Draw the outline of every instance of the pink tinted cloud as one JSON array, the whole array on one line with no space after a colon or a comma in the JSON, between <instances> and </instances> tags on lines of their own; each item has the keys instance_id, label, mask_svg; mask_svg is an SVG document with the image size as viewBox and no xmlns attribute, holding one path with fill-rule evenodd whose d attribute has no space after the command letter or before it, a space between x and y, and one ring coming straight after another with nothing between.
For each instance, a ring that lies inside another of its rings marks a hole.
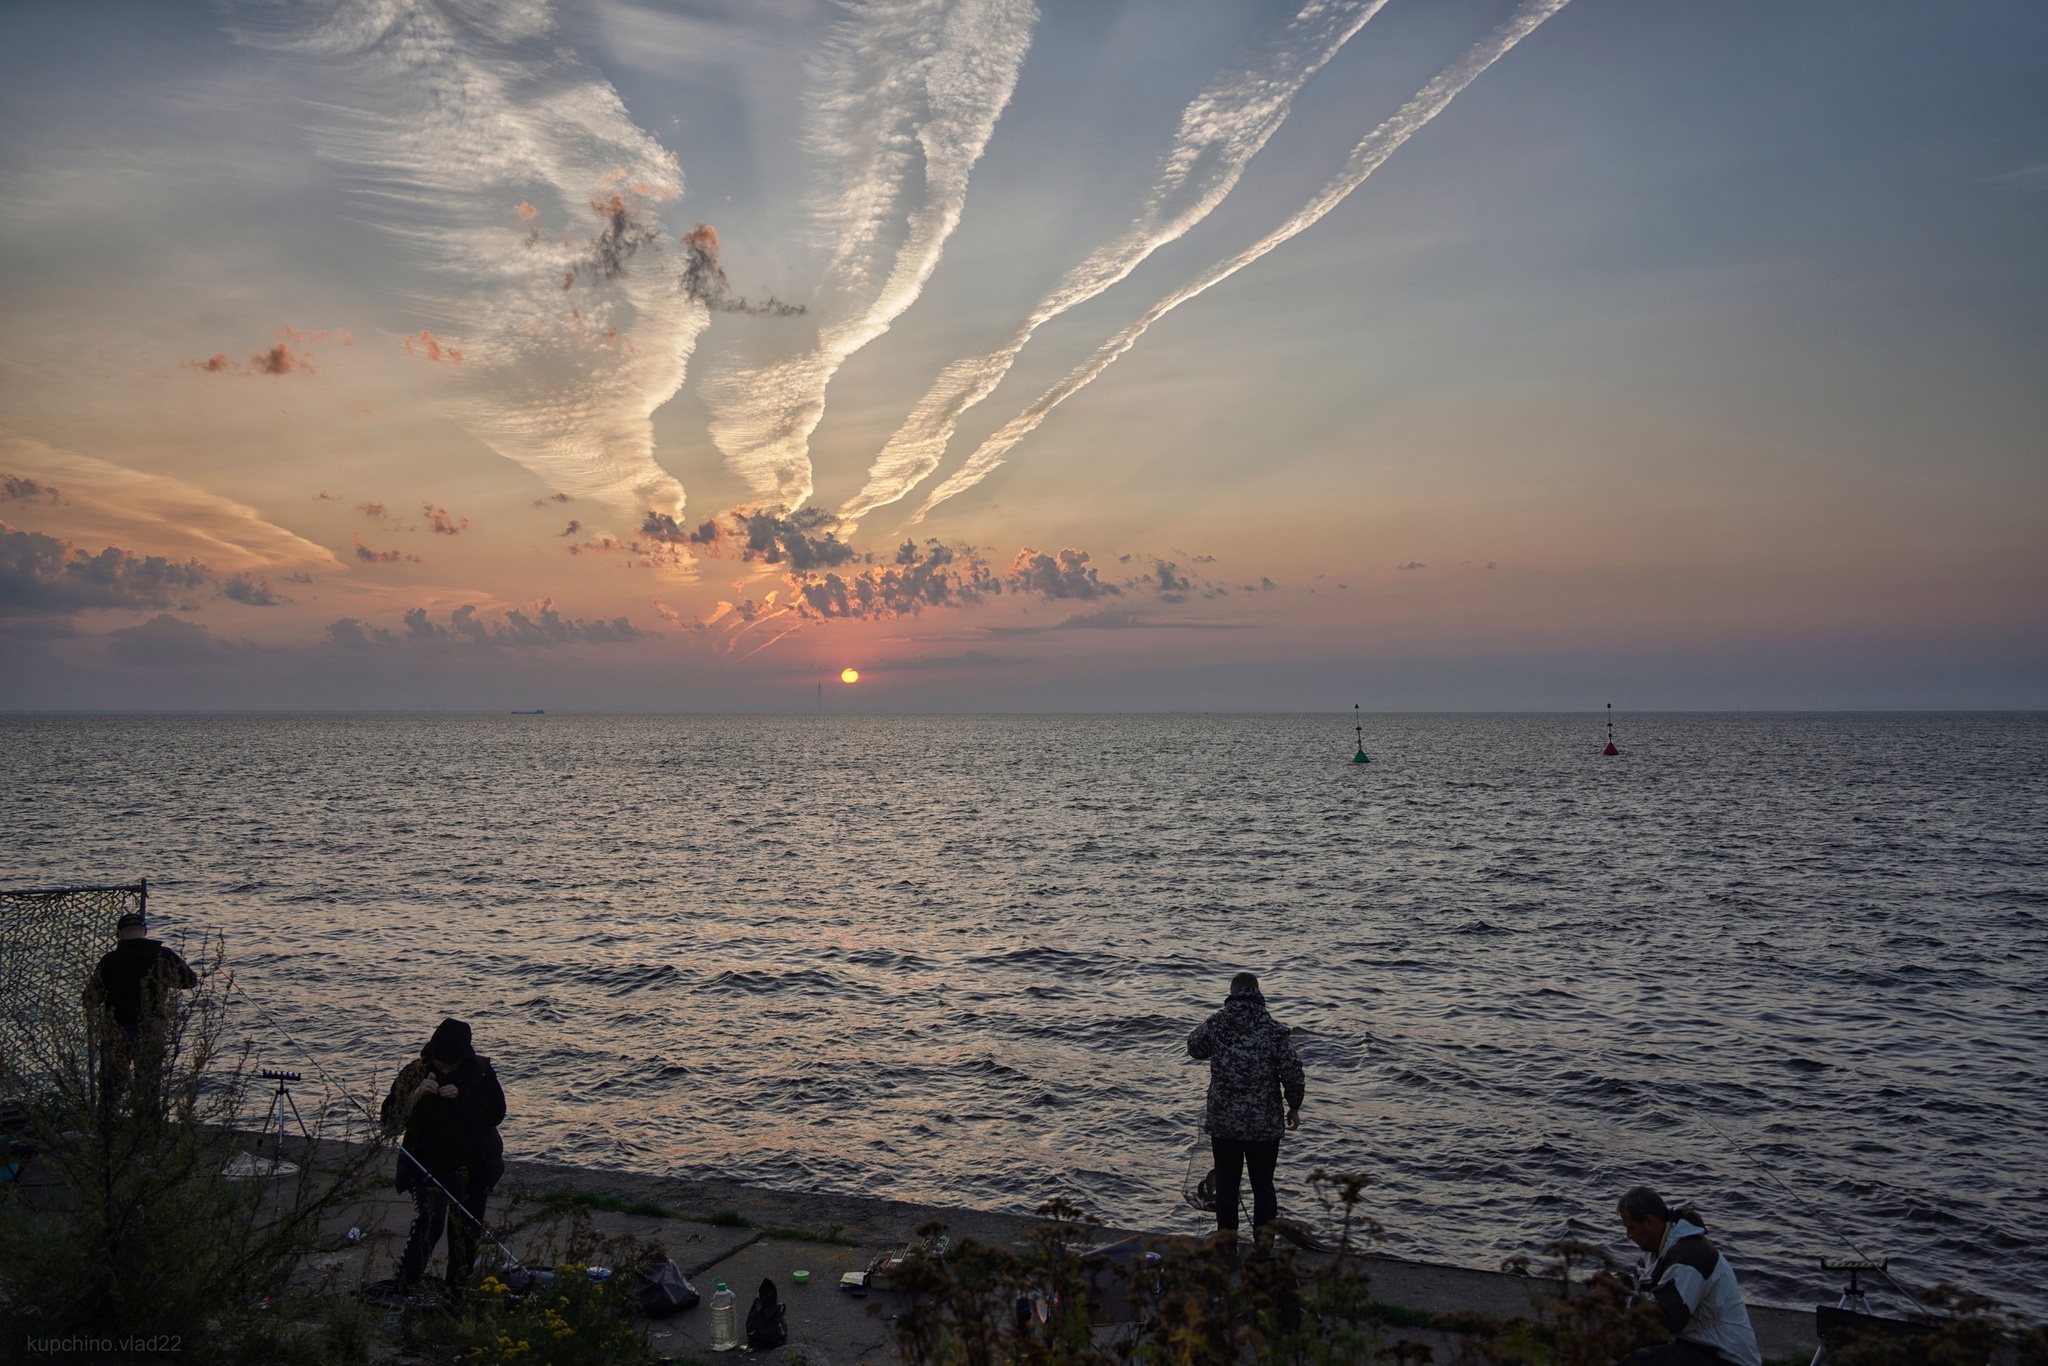
<instances>
[{"instance_id":1,"label":"pink tinted cloud","mask_svg":"<svg viewBox=\"0 0 2048 1366\"><path fill-rule=\"evenodd\" d=\"M299 372L315 372L310 353L315 348L354 346L352 336L344 330L326 329L310 332L288 326L278 329L276 342L267 350L252 355L246 363L236 363L223 351L202 360L188 360L183 365L207 373L224 373L279 376Z\"/></svg>"}]
</instances>

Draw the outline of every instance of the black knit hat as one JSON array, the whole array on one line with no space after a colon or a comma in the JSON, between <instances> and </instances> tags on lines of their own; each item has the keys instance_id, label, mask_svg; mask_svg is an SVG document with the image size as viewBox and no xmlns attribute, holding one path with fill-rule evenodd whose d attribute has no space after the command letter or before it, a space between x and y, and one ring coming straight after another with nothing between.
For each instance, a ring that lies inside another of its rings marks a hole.
<instances>
[{"instance_id":1,"label":"black knit hat","mask_svg":"<svg viewBox=\"0 0 2048 1366\"><path fill-rule=\"evenodd\" d=\"M466 1062L475 1056L472 1044L472 1030L468 1023L452 1018L444 1018L422 1051L422 1057L449 1062Z\"/></svg>"},{"instance_id":2,"label":"black knit hat","mask_svg":"<svg viewBox=\"0 0 2048 1366\"><path fill-rule=\"evenodd\" d=\"M141 912L127 912L120 916L116 926L117 932L130 929L147 929L146 917Z\"/></svg>"}]
</instances>

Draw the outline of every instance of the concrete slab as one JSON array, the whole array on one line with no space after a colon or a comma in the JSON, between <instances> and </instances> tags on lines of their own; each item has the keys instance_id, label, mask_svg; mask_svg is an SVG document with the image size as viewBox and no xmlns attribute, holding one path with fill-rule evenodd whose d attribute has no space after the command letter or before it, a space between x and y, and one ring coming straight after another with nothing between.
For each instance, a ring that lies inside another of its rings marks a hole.
<instances>
[{"instance_id":1,"label":"concrete slab","mask_svg":"<svg viewBox=\"0 0 2048 1366\"><path fill-rule=\"evenodd\" d=\"M679 1359L690 1355L712 1361L710 1303L715 1281L723 1278L736 1294L742 1324L764 1277L773 1280L787 1308L788 1347L762 1356L775 1361L789 1348L801 1351L808 1366L880 1366L897 1361L892 1317L901 1309L895 1297L878 1293L859 1300L836 1288L841 1272L865 1268L875 1251L765 1238L741 1250L704 1275L691 1278L706 1302L670 1319L649 1322L649 1337L657 1355ZM809 1285L796 1285L790 1273L802 1267L811 1273Z\"/></svg>"}]
</instances>

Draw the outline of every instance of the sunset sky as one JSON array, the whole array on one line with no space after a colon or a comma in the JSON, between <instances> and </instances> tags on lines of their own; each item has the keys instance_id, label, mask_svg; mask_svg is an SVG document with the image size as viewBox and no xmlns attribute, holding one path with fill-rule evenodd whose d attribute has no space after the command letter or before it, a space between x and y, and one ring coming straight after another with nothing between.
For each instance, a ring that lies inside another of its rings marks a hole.
<instances>
[{"instance_id":1,"label":"sunset sky","mask_svg":"<svg viewBox=\"0 0 2048 1366\"><path fill-rule=\"evenodd\" d=\"M336 0L14 0L0 26L0 708L810 710L1025 709L2048 707L2048 9L2038 5L1577 0Z\"/></svg>"}]
</instances>

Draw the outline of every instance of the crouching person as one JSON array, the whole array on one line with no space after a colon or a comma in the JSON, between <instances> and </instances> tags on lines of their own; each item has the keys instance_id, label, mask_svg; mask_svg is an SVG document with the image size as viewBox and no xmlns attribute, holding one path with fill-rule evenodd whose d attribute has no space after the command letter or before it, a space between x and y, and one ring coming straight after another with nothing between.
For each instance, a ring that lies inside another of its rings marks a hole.
<instances>
[{"instance_id":1,"label":"crouching person","mask_svg":"<svg viewBox=\"0 0 2048 1366\"><path fill-rule=\"evenodd\" d=\"M1675 1337L1671 1342L1638 1350L1621 1359L1621 1366L1761 1366L1761 1356L1735 1275L1728 1261L1710 1241L1696 1215L1670 1209L1652 1189L1640 1185L1623 1194L1616 1209L1629 1240L1647 1255L1635 1286L1637 1296L1652 1302Z\"/></svg>"},{"instance_id":2,"label":"crouching person","mask_svg":"<svg viewBox=\"0 0 2048 1366\"><path fill-rule=\"evenodd\" d=\"M415 1215L397 1274L401 1289L416 1287L445 1229L448 1246L446 1283L452 1290L464 1287L472 1276L488 1195L504 1172L502 1139L497 1131L506 1114L505 1097L489 1060L474 1053L470 1025L452 1018L442 1020L419 1057L401 1070L382 1106L382 1121L388 1137L403 1133L396 1188L413 1196ZM451 1198L462 1207L451 1211Z\"/></svg>"}]
</instances>

